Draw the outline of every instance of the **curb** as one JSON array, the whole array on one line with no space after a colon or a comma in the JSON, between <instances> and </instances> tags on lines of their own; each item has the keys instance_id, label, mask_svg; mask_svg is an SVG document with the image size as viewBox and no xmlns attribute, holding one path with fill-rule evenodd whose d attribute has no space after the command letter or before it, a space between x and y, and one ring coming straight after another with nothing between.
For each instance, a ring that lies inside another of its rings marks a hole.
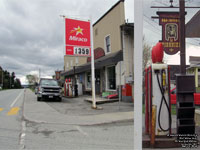
<instances>
[{"instance_id":1,"label":"curb","mask_svg":"<svg viewBox=\"0 0 200 150\"><path fill-rule=\"evenodd\" d=\"M23 114L23 120L29 122L37 123L46 124L51 124L66 125L71 125L86 126L98 126L111 124L118 123L134 122L133 119L127 119L112 121L103 122L99 123L66 123L50 122L38 120L30 119Z\"/></svg>"}]
</instances>

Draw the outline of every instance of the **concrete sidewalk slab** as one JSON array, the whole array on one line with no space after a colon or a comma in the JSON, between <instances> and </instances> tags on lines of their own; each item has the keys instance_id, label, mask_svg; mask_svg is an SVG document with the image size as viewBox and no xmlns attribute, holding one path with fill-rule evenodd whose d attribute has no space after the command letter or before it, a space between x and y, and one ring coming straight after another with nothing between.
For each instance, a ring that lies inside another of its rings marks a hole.
<instances>
[{"instance_id":1,"label":"concrete sidewalk slab","mask_svg":"<svg viewBox=\"0 0 200 150\"><path fill-rule=\"evenodd\" d=\"M96 100L96 104L106 103L110 103L119 101L119 99L109 99L98 97L94 100ZM93 100L91 99L93 98L85 98L84 100L88 102L91 102L91 104Z\"/></svg>"},{"instance_id":2,"label":"concrete sidewalk slab","mask_svg":"<svg viewBox=\"0 0 200 150\"><path fill-rule=\"evenodd\" d=\"M80 116L75 116L66 114L62 114L57 111L51 107L45 102L38 102L33 92L29 90L26 90L25 94L24 107L24 118L27 120L35 122L58 124L78 125L95 125L109 123L125 121L133 121L133 111L125 112L119 112L100 114Z\"/></svg>"}]
</instances>

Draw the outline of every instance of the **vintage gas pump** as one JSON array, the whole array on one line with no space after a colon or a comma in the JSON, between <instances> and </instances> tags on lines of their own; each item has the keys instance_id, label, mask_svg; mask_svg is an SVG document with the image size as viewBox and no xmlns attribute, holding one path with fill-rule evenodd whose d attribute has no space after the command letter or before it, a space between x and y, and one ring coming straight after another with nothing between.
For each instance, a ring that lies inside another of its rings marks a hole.
<instances>
[{"instance_id":1,"label":"vintage gas pump","mask_svg":"<svg viewBox=\"0 0 200 150\"><path fill-rule=\"evenodd\" d=\"M66 79L65 82L65 87L64 85L65 92L64 92L66 97L72 97L72 83L70 78L68 79Z\"/></svg>"},{"instance_id":2,"label":"vintage gas pump","mask_svg":"<svg viewBox=\"0 0 200 150\"><path fill-rule=\"evenodd\" d=\"M154 48L153 46L152 55L152 59L153 63L147 68L145 70L145 129L146 133L155 138L155 136L167 135L171 133L171 122L172 124L171 113L170 92L170 72L169 68L167 64L162 63L163 55L163 48L161 43L158 43Z\"/></svg>"},{"instance_id":3,"label":"vintage gas pump","mask_svg":"<svg viewBox=\"0 0 200 150\"><path fill-rule=\"evenodd\" d=\"M67 94L67 87L68 79L66 79L64 85L64 95L66 98Z\"/></svg>"},{"instance_id":4,"label":"vintage gas pump","mask_svg":"<svg viewBox=\"0 0 200 150\"><path fill-rule=\"evenodd\" d=\"M152 105L155 106L156 106L156 118L155 123L156 121L155 128L155 135L166 135L170 133L171 127L171 118L170 99L170 79L168 65L166 64L153 64L151 65L152 71Z\"/></svg>"},{"instance_id":5,"label":"vintage gas pump","mask_svg":"<svg viewBox=\"0 0 200 150\"><path fill-rule=\"evenodd\" d=\"M67 85L68 92L68 96L71 97L73 96L72 92L73 88L72 83L72 81L69 77L68 82L68 87Z\"/></svg>"}]
</instances>

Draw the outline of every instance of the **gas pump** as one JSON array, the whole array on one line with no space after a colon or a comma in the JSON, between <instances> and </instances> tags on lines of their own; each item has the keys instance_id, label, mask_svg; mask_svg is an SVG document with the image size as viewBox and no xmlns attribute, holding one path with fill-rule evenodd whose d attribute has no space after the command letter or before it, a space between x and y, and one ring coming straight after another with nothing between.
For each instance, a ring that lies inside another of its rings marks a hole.
<instances>
[{"instance_id":1,"label":"gas pump","mask_svg":"<svg viewBox=\"0 0 200 150\"><path fill-rule=\"evenodd\" d=\"M67 85L68 79L66 79L64 85L64 95L66 98L67 94Z\"/></svg>"},{"instance_id":2,"label":"gas pump","mask_svg":"<svg viewBox=\"0 0 200 150\"><path fill-rule=\"evenodd\" d=\"M65 84L64 89L65 87L65 92L64 92L66 97L72 97L72 83L70 78L65 80Z\"/></svg>"},{"instance_id":3,"label":"gas pump","mask_svg":"<svg viewBox=\"0 0 200 150\"><path fill-rule=\"evenodd\" d=\"M170 79L168 65L166 64L152 64L151 69L152 67L152 104L154 107L155 105L157 109L156 112L156 116L155 135L166 135L170 133L171 127L171 118L170 93Z\"/></svg>"},{"instance_id":4,"label":"gas pump","mask_svg":"<svg viewBox=\"0 0 200 150\"><path fill-rule=\"evenodd\" d=\"M162 52L162 44L160 43L156 45L158 47L154 47L152 51L152 57L153 63L149 67L145 69L145 132L151 136L154 135L155 138L155 136L159 136L171 134L171 125L172 121L171 114L170 91L170 70L167 64L162 63L163 54L164 53L159 51L160 55L154 55L158 53L154 52L160 48Z\"/></svg>"},{"instance_id":5,"label":"gas pump","mask_svg":"<svg viewBox=\"0 0 200 150\"><path fill-rule=\"evenodd\" d=\"M73 87L72 86L72 82L70 78L68 80L68 87L67 85L68 92L68 96L71 97L73 96L72 91Z\"/></svg>"}]
</instances>

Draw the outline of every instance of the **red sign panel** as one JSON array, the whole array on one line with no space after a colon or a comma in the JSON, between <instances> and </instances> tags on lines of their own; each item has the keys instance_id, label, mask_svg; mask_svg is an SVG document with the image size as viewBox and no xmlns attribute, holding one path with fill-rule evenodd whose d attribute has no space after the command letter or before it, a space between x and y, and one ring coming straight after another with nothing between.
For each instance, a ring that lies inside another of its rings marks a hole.
<instances>
[{"instance_id":1,"label":"red sign panel","mask_svg":"<svg viewBox=\"0 0 200 150\"><path fill-rule=\"evenodd\" d=\"M90 38L90 22L88 21L84 21L72 19L66 18L65 21L65 37L66 51L66 55L83 56L89 56L91 55Z\"/></svg>"},{"instance_id":2,"label":"red sign panel","mask_svg":"<svg viewBox=\"0 0 200 150\"><path fill-rule=\"evenodd\" d=\"M159 24L162 25L162 42L161 40L165 53L166 53L170 55L174 55L175 54L179 51L180 47L179 28L179 12L157 12L157 13L159 16Z\"/></svg>"}]
</instances>

